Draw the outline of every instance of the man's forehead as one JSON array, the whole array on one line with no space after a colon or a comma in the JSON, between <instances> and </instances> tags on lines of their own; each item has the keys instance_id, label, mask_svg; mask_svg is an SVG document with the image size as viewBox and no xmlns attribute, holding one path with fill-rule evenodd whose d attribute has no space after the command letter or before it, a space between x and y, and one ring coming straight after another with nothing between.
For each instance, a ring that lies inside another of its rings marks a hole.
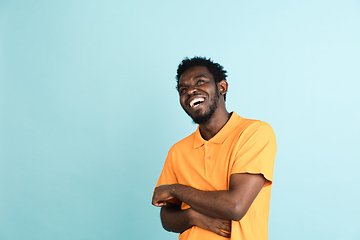
<instances>
[{"instance_id":1,"label":"man's forehead","mask_svg":"<svg viewBox=\"0 0 360 240\"><path fill-rule=\"evenodd\" d=\"M181 75L179 79L179 84L181 81L185 81L190 79L204 77L208 78L213 79L213 76L209 70L204 66L195 66L193 67L188 69L184 71Z\"/></svg>"}]
</instances>

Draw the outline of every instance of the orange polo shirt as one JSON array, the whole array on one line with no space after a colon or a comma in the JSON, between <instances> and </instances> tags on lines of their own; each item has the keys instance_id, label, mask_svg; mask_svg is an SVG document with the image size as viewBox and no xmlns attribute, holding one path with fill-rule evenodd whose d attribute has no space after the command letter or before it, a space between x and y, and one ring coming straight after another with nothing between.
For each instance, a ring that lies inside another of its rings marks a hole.
<instances>
[{"instance_id":1,"label":"orange polo shirt","mask_svg":"<svg viewBox=\"0 0 360 240\"><path fill-rule=\"evenodd\" d=\"M261 174L266 178L266 182L244 217L239 221L232 221L231 236L231 240L264 240L268 239L268 222L270 201L271 187L273 176L273 170L276 151L276 142L274 133L269 124L261 121L242 118L233 112L229 120L219 132L214 137L207 141L203 139L199 131L199 126L194 133L175 144L170 149L157 185L173 184L178 183L202 190L206 191L229 190L230 174L239 173ZM194 226L179 235L179 240L198 240L202 239L206 240L227 239L212 232ZM187 204L182 203L182 209L190 208Z\"/></svg>"}]
</instances>

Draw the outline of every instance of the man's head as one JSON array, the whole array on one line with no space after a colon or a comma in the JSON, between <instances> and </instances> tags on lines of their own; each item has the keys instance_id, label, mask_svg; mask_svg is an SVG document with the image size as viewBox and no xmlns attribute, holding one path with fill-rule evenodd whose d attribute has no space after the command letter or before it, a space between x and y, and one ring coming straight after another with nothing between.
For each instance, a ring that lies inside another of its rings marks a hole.
<instances>
[{"instance_id":1,"label":"man's head","mask_svg":"<svg viewBox=\"0 0 360 240\"><path fill-rule=\"evenodd\" d=\"M186 70L191 68L195 66L205 66L208 70L213 76L215 83L219 83L220 81L225 80L226 82L227 73L226 75L227 71L219 64L213 62L210 58L208 59L201 57L196 57L189 59L190 58L185 58L179 65L177 71L176 79L177 81L177 90L179 85L179 80L181 76ZM226 93L224 96L224 102L226 99Z\"/></svg>"},{"instance_id":2,"label":"man's head","mask_svg":"<svg viewBox=\"0 0 360 240\"><path fill-rule=\"evenodd\" d=\"M210 120L210 119L219 108L225 110L225 96L227 91L226 72L223 67L216 63L213 63L210 59L200 58L197 57L192 59L186 59L179 65L176 78L177 78L177 87L180 98L180 104L187 114L192 118L194 122L200 124L205 123ZM214 74L217 78L217 81L214 76Z\"/></svg>"}]
</instances>

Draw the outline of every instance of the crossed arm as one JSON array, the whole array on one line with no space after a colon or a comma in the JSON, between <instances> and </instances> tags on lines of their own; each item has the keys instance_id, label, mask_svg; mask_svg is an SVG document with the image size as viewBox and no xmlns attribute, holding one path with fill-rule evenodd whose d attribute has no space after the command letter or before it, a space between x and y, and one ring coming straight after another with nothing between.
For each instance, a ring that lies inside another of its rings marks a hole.
<instances>
[{"instance_id":1,"label":"crossed arm","mask_svg":"<svg viewBox=\"0 0 360 240\"><path fill-rule=\"evenodd\" d=\"M222 236L228 237L231 235L219 230L221 229L230 232L230 226L231 220L239 221L245 215L251 204L263 186L266 181L262 174L237 173L230 176L229 190L219 191L204 191L180 184L163 185L156 188L152 200L152 204L159 207L162 207L161 216L163 226L166 230L176 232L182 232L194 225L198 226L204 229L212 231ZM179 206L166 202L174 198L189 205L192 208L185 210L181 210Z\"/></svg>"}]
</instances>

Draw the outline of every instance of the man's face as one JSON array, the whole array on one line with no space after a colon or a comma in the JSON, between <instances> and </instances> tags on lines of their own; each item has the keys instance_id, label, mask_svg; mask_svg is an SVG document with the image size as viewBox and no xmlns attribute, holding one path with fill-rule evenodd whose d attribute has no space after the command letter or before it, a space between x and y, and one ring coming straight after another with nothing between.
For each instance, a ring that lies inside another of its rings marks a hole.
<instances>
[{"instance_id":1,"label":"man's face","mask_svg":"<svg viewBox=\"0 0 360 240\"><path fill-rule=\"evenodd\" d=\"M208 70L205 66L196 66L191 68L184 71L179 80L178 90L180 98L180 103L182 107L188 115L192 118L194 122L199 124L207 122L211 118L215 111L218 105L219 97L219 93L212 74Z\"/></svg>"}]
</instances>

